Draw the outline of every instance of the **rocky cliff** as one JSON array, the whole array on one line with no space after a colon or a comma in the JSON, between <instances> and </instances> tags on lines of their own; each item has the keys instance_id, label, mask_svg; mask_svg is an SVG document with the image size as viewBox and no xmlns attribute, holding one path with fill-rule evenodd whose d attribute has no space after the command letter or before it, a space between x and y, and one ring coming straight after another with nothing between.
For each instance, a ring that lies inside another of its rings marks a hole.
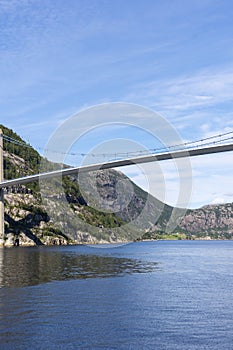
<instances>
[{"instance_id":1,"label":"rocky cliff","mask_svg":"<svg viewBox=\"0 0 233 350\"><path fill-rule=\"evenodd\" d=\"M184 232L190 235L197 237L223 238L233 239L233 203L227 203L229 204L211 205L205 206L199 209L191 210L188 211L183 219L180 224L180 229Z\"/></svg>"},{"instance_id":2,"label":"rocky cliff","mask_svg":"<svg viewBox=\"0 0 233 350\"><path fill-rule=\"evenodd\" d=\"M150 195L137 186L122 173L114 170L101 170L81 177L71 176L50 180L40 185L36 182L23 186L16 186L5 190L5 234L1 241L6 245L18 244L23 245L34 245L51 244L124 242L142 238L146 233L146 238L169 238L170 233L175 232L179 238L224 238L233 239L233 204L209 206L194 210L188 210L182 219L182 211L165 204ZM5 178L17 177L21 174L29 174L39 172L42 163L51 170L57 166L44 159L32 147L26 147L26 151L16 144L6 144L4 146L4 158ZM0 126L3 130L5 135L12 137L20 142L25 142L10 129Z\"/></svg>"}]
</instances>

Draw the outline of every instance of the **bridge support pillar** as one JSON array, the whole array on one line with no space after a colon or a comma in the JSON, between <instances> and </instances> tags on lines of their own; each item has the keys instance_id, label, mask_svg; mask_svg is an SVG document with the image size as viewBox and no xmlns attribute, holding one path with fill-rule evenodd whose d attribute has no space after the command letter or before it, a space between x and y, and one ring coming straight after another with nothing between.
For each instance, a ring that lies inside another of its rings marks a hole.
<instances>
[{"instance_id":1,"label":"bridge support pillar","mask_svg":"<svg viewBox=\"0 0 233 350\"><path fill-rule=\"evenodd\" d=\"M0 246L4 245L4 190L2 187L0 190ZM3 134L1 128L0 130L0 182L4 181L3 180Z\"/></svg>"}]
</instances>

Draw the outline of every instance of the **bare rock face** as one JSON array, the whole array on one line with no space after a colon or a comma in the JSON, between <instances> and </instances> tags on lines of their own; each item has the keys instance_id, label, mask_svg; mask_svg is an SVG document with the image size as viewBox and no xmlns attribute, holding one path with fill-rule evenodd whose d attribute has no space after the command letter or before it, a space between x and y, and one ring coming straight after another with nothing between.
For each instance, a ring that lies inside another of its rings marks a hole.
<instances>
[{"instance_id":1,"label":"bare rock face","mask_svg":"<svg viewBox=\"0 0 233 350\"><path fill-rule=\"evenodd\" d=\"M127 223L131 223L136 227L140 229L145 229L155 224L159 225L161 227L165 227L167 219L171 214L172 208L152 196L133 183L127 176L120 172L112 169L108 170L99 170L86 175L80 183L87 204L95 208L100 211L112 212L113 213L122 220Z\"/></svg>"},{"instance_id":2,"label":"bare rock face","mask_svg":"<svg viewBox=\"0 0 233 350\"><path fill-rule=\"evenodd\" d=\"M233 234L233 203L227 203L229 204L213 205L205 206L199 209L194 210L190 210L188 214L186 214L180 224L180 228L187 232L193 234L197 234L201 232L208 234L209 233L216 234L221 236L221 234L228 234L230 239Z\"/></svg>"},{"instance_id":3,"label":"bare rock face","mask_svg":"<svg viewBox=\"0 0 233 350\"><path fill-rule=\"evenodd\" d=\"M146 232L158 231L166 235L169 227L177 226L177 230L186 235L219 238L233 238L233 203L229 204L207 206L194 210L189 210L183 218L179 208L173 208L163 203L141 189L122 173L113 170L101 170L83 175L81 179L74 176L66 176L62 178L62 191L56 191L56 178L47 185L47 196L41 196L41 189L37 183L26 186L19 185L5 190L5 236L0 238L0 244L11 245L17 244L24 245L86 243L101 243L127 241L140 237ZM12 146L6 143L4 147L4 178L9 179L24 175L39 173L41 163L44 163L45 171L57 169L57 165L41 157L37 151L28 146L26 153L16 144ZM8 128L1 126L4 134L27 145L18 135Z\"/></svg>"},{"instance_id":4,"label":"bare rock face","mask_svg":"<svg viewBox=\"0 0 233 350\"><path fill-rule=\"evenodd\" d=\"M66 204L70 206L64 214L64 208L58 206L58 198L51 193L47 198L47 205L43 204L35 195L21 191L5 194L5 245L16 245L19 240L19 245L65 245L69 243L80 243L93 244L110 242L115 243L134 239L135 236L130 236L130 232L126 232L126 223L133 224L141 230L142 234L148 230L166 232L166 226L171 216L173 208L163 204L132 183L126 176L113 170L100 171L86 180L85 197L80 203L80 191L77 198L74 191ZM233 203L221 205L212 205L193 210L189 210L176 227L179 232L196 237L224 238L233 239ZM115 229L106 228L101 220L104 212L113 213L120 231L120 237ZM46 211L49 206L56 213L57 219ZM93 213L90 208L96 208ZM145 212L141 218L141 211ZM149 195L151 200L147 201Z\"/></svg>"}]
</instances>

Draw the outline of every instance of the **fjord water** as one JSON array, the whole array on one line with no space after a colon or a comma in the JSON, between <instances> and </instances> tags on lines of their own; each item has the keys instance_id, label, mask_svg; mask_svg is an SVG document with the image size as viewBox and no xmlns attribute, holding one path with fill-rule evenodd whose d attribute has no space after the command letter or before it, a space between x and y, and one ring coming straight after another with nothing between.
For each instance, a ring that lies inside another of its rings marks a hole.
<instances>
[{"instance_id":1,"label":"fjord water","mask_svg":"<svg viewBox=\"0 0 233 350\"><path fill-rule=\"evenodd\" d=\"M111 349L206 350L233 349L233 337L232 325L233 315L233 241L159 241L133 243L118 247L101 248L84 246L22 248L0 248L0 349Z\"/></svg>"}]
</instances>

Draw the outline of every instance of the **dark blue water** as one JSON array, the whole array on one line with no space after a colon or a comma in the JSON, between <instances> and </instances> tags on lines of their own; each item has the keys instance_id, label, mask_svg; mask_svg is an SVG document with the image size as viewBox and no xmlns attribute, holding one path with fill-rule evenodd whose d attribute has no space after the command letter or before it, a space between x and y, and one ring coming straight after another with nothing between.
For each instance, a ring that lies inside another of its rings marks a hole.
<instances>
[{"instance_id":1,"label":"dark blue water","mask_svg":"<svg viewBox=\"0 0 233 350\"><path fill-rule=\"evenodd\" d=\"M112 349L205 350L233 349L233 241L159 241L155 242L134 243L117 248L102 249L80 246L0 249L0 349Z\"/></svg>"}]
</instances>

